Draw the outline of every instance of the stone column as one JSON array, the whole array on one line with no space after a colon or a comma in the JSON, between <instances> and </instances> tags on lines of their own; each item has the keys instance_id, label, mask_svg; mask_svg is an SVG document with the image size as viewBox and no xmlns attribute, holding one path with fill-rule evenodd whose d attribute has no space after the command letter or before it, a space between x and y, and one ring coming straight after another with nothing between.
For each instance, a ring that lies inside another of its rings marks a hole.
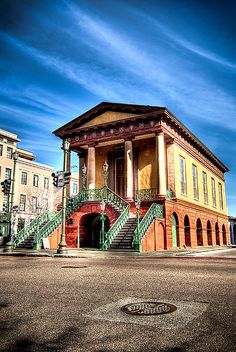
<instances>
[{"instance_id":1,"label":"stone column","mask_svg":"<svg viewBox=\"0 0 236 352\"><path fill-rule=\"evenodd\" d=\"M158 184L158 195L161 196L166 196L166 168L165 151L164 134L165 133L161 132L156 135L156 158L157 164L156 162L157 168L157 172L158 178L157 176Z\"/></svg>"},{"instance_id":2,"label":"stone column","mask_svg":"<svg viewBox=\"0 0 236 352\"><path fill-rule=\"evenodd\" d=\"M125 143L125 197L128 199L133 199L133 152L132 141L130 140L126 140Z\"/></svg>"},{"instance_id":3,"label":"stone column","mask_svg":"<svg viewBox=\"0 0 236 352\"><path fill-rule=\"evenodd\" d=\"M88 166L87 170L88 178L88 189L95 189L95 146L89 146L88 149Z\"/></svg>"}]
</instances>

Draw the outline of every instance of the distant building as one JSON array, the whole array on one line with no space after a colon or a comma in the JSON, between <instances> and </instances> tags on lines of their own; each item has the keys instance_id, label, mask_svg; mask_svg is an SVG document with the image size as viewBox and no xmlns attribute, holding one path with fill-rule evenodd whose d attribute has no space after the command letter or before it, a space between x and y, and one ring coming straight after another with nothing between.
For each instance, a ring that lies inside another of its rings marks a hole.
<instances>
[{"instance_id":1,"label":"distant building","mask_svg":"<svg viewBox=\"0 0 236 352\"><path fill-rule=\"evenodd\" d=\"M36 216L45 211L50 210L48 211L54 210L59 203L61 203L61 192L53 186L53 181L52 174L54 170L51 166L39 163L35 161L35 157L32 152L19 148L16 144L21 141L16 135L4 130L0 130L0 180L1 182L7 179L12 179L13 175L13 153L18 152L18 158L16 164L16 172L14 205L18 205L19 209L17 216L17 221L18 231L32 221ZM78 174L73 173L71 177L70 188L70 194L74 195L78 193ZM0 193L0 208L2 212L7 209L9 200L7 195L4 195L1 188ZM6 235L6 226L0 224L0 232Z\"/></svg>"},{"instance_id":2,"label":"distant building","mask_svg":"<svg viewBox=\"0 0 236 352\"><path fill-rule=\"evenodd\" d=\"M229 224L230 236L230 240L231 244L236 245L236 217L229 216Z\"/></svg>"},{"instance_id":3,"label":"distant building","mask_svg":"<svg viewBox=\"0 0 236 352\"><path fill-rule=\"evenodd\" d=\"M86 188L90 191L89 195L98 194L104 183L103 170L104 161L108 162L109 167L108 186L113 195L113 199L126 201L129 206L129 218L125 223L121 221L127 214L121 212L120 223L123 227L117 237L110 240L106 238L106 246L113 248L124 248L125 242L130 249L135 243L134 236L135 224L133 230L125 234L126 229L131 225L135 212L134 199L141 199L140 214L149 226L142 234L139 245L142 251L168 249L187 246L191 247L202 246L225 245L230 242L228 227L228 216L225 192L225 180L224 175L229 169L201 142L165 107L109 103L101 103L58 129L53 133L63 140L68 139L70 143L70 150L78 153L80 162L80 186L82 182L82 175L81 168L85 164L87 168ZM99 223L101 209L99 202L88 198L87 205L84 201L73 216L73 234L68 233L70 240L70 246L85 246L95 247L99 246L99 236L100 230ZM112 230L112 225L116 216L115 211L115 201L110 200L106 204L106 218L108 235L113 237L116 232ZM163 206L163 217L149 223L151 217L145 216L153 203Z\"/></svg>"}]
</instances>

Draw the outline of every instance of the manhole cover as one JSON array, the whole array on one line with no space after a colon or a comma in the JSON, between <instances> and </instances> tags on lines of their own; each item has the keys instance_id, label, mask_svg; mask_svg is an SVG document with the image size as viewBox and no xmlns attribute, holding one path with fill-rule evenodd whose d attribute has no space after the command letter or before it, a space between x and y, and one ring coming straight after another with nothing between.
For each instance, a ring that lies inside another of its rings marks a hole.
<instances>
[{"instance_id":1,"label":"manhole cover","mask_svg":"<svg viewBox=\"0 0 236 352\"><path fill-rule=\"evenodd\" d=\"M121 310L127 314L142 316L152 315L167 314L175 311L177 308L175 305L167 303L161 302L135 302L137 303L132 303L125 305L121 307Z\"/></svg>"},{"instance_id":2,"label":"manhole cover","mask_svg":"<svg viewBox=\"0 0 236 352\"><path fill-rule=\"evenodd\" d=\"M76 268L74 269L81 268L87 268L87 266L71 266L67 265L69 266L63 266L60 268Z\"/></svg>"}]
</instances>

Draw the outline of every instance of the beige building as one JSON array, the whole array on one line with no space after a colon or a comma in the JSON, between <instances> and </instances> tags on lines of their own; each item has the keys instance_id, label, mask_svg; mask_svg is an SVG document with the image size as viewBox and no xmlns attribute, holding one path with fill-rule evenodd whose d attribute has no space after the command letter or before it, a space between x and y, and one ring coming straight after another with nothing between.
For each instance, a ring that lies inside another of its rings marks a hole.
<instances>
[{"instance_id":1,"label":"beige building","mask_svg":"<svg viewBox=\"0 0 236 352\"><path fill-rule=\"evenodd\" d=\"M28 224L39 214L47 210L54 210L61 201L61 189L56 189L53 185L53 179L52 174L55 170L50 166L36 162L35 157L32 152L24 150L18 147L17 144L20 140L17 135L0 129L0 182L13 177L13 170L14 166L13 155L15 151L19 154L16 163L15 192L14 193L14 205L18 205L19 209L17 216L17 222L18 230ZM78 174L72 173L70 181L70 194L74 195L78 193ZM3 193L1 188L0 195L0 212L6 211L9 201L8 196ZM1 224L0 232L4 232L4 228Z\"/></svg>"}]
</instances>

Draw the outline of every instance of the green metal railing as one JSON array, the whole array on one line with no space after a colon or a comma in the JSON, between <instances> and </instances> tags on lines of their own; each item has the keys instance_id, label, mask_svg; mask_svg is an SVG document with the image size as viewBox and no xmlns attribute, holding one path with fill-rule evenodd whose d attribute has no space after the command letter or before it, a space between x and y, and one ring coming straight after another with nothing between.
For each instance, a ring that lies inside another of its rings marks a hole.
<instances>
[{"instance_id":1,"label":"green metal railing","mask_svg":"<svg viewBox=\"0 0 236 352\"><path fill-rule=\"evenodd\" d=\"M39 230L35 235L34 240L34 248L37 249L40 247L40 243L42 239L48 237L62 222L62 210L56 213L55 213L53 217L42 227ZM91 193L90 191L88 194L87 190L83 190L76 195L77 196L69 197L67 198L66 215L66 217L69 217L72 213L78 209L79 205L89 197L90 197Z\"/></svg>"},{"instance_id":2,"label":"green metal railing","mask_svg":"<svg viewBox=\"0 0 236 352\"><path fill-rule=\"evenodd\" d=\"M81 204L86 201L102 201L103 199L108 203L112 204L121 214L113 226L109 230L105 235L104 243L102 243L102 249L107 249L110 245L112 240L116 235L120 229L127 220L129 216L129 204L107 187L104 187L100 189L84 189L75 196L67 198L66 216L67 218L75 211L76 211ZM37 233L34 240L34 248L38 249L41 239L47 237L61 224L62 218L62 210L53 216Z\"/></svg>"},{"instance_id":3,"label":"green metal railing","mask_svg":"<svg viewBox=\"0 0 236 352\"><path fill-rule=\"evenodd\" d=\"M113 225L104 236L104 241L101 245L101 249L108 249L112 241L118 233L129 217L129 213L130 205L108 187L104 186L103 188L99 189L84 189L75 196L67 198L66 215L67 219L74 211L76 211L81 204L86 201L101 201L104 199L107 203L112 205L116 210L120 212L120 215L116 221ZM43 238L47 237L61 224L62 220L62 211L57 212L47 212L40 215L32 221L30 225L20 231L17 236L14 240L14 248L22 242L28 237L35 232L34 243L34 249L38 249L40 247L40 243Z\"/></svg>"},{"instance_id":4,"label":"green metal railing","mask_svg":"<svg viewBox=\"0 0 236 352\"><path fill-rule=\"evenodd\" d=\"M135 199L139 198L142 201L149 200L153 200L157 198L157 190L156 188L153 188L149 189L144 189L136 190L135 193Z\"/></svg>"},{"instance_id":5,"label":"green metal railing","mask_svg":"<svg viewBox=\"0 0 236 352\"><path fill-rule=\"evenodd\" d=\"M46 222L51 219L56 212L45 211L39 215L28 225L17 233L13 240L13 245L14 249L16 247L27 238L32 234L36 232L42 224Z\"/></svg>"},{"instance_id":6,"label":"green metal railing","mask_svg":"<svg viewBox=\"0 0 236 352\"><path fill-rule=\"evenodd\" d=\"M47 237L61 224L62 220L62 210L54 214L54 216L42 227L39 230L35 235L34 239L34 243L33 248L38 250L40 242L42 239L43 238Z\"/></svg>"},{"instance_id":7,"label":"green metal railing","mask_svg":"<svg viewBox=\"0 0 236 352\"><path fill-rule=\"evenodd\" d=\"M163 218L163 206L159 204L155 203L153 203L150 207L147 212L142 219L140 223L138 228L135 229L132 244L135 250L141 251L141 245L143 237L144 237L148 230L151 224L155 218Z\"/></svg>"},{"instance_id":8,"label":"green metal railing","mask_svg":"<svg viewBox=\"0 0 236 352\"><path fill-rule=\"evenodd\" d=\"M101 247L101 249L105 249L105 250L109 248L113 240L117 235L128 219L129 217L130 207L128 203L127 203L122 212L116 221L113 225L108 231L109 232L105 233L105 238L104 242Z\"/></svg>"}]
</instances>

